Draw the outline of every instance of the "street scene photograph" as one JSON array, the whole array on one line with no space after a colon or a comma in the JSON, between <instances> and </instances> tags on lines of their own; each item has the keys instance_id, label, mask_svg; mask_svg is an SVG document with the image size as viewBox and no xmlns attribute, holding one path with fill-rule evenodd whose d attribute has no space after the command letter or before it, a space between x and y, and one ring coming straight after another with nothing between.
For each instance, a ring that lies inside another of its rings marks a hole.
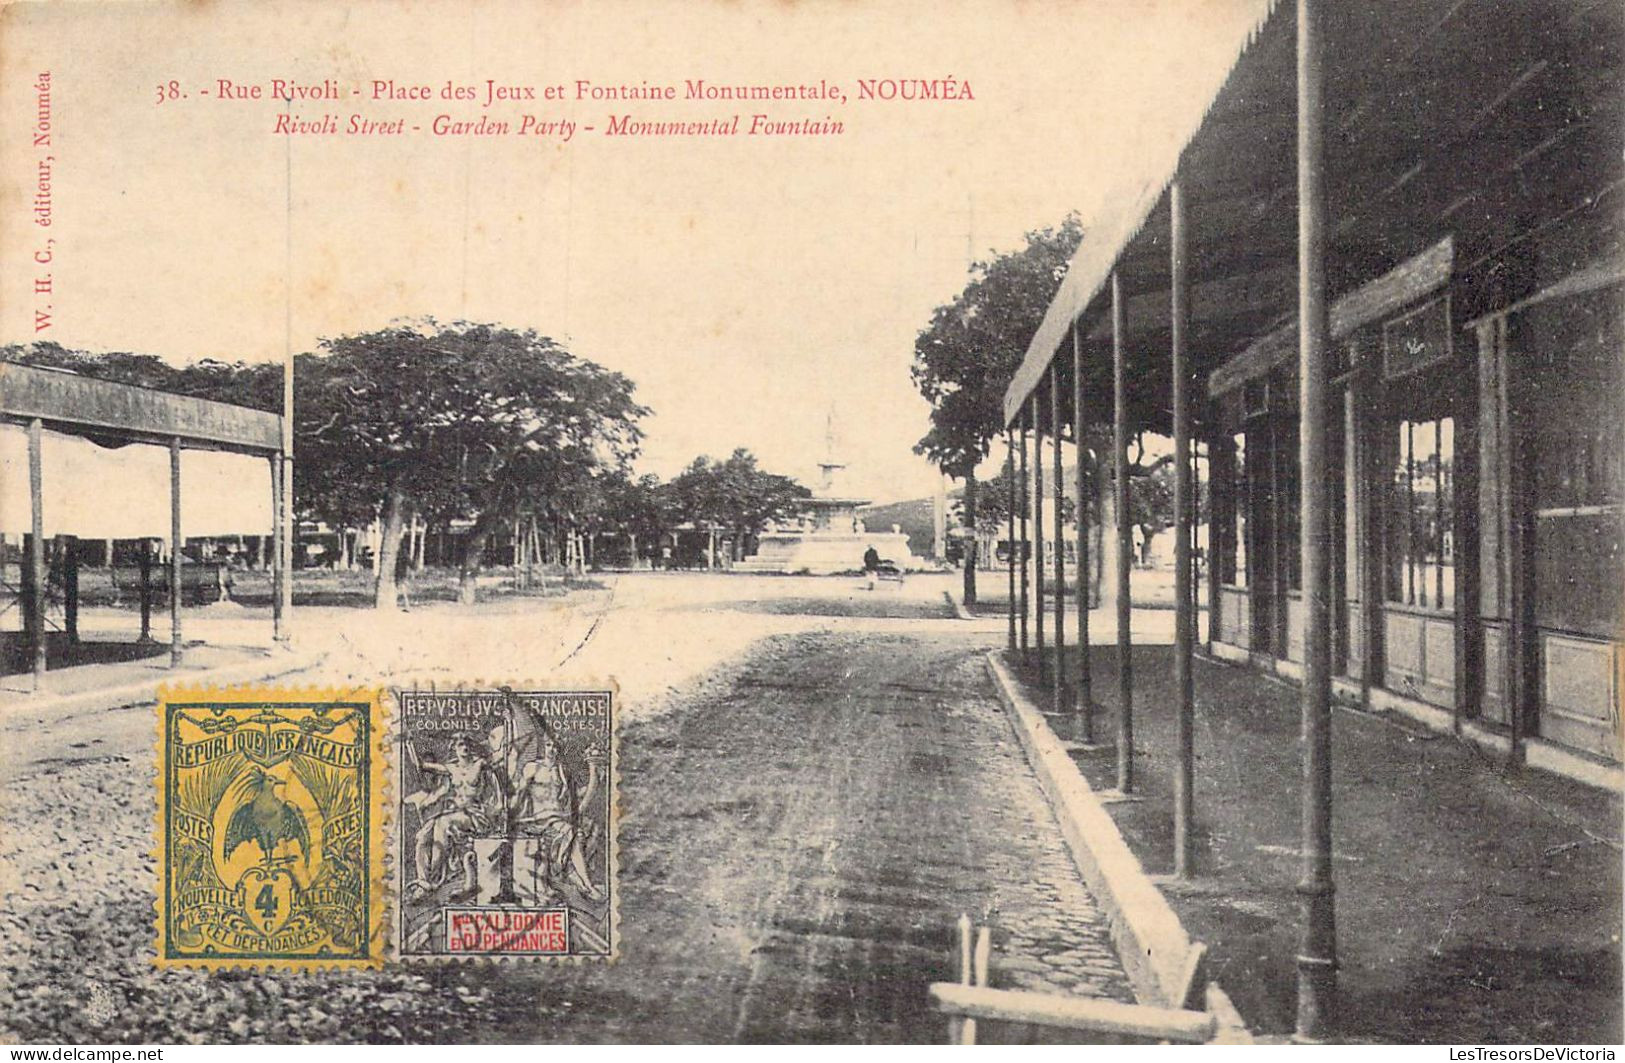
<instances>
[{"instance_id":1,"label":"street scene photograph","mask_svg":"<svg viewBox=\"0 0 1625 1063\"><path fill-rule=\"evenodd\" d=\"M0 9L0 1051L237 1046L793 1045L1426 1046L1448 1058L1614 1059L1625 1033L1625 15L1619 0L990 0L862 3L306 0L206 4L18 1Z\"/></svg>"}]
</instances>

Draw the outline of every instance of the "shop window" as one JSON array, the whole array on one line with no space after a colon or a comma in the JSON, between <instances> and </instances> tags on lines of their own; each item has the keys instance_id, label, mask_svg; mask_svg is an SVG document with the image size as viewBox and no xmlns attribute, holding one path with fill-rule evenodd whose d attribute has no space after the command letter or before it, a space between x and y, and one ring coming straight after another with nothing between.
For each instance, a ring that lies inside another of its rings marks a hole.
<instances>
[{"instance_id":1,"label":"shop window","mask_svg":"<svg viewBox=\"0 0 1625 1063\"><path fill-rule=\"evenodd\" d=\"M1532 445L1528 459L1535 514L1534 538L1535 620L1543 628L1599 638L1617 637L1625 621L1625 539L1620 518L1625 495L1625 422L1619 417L1618 402L1623 389L1621 352L1625 295L1618 287L1540 305L1512 320L1518 350L1527 351L1534 366L1519 395Z\"/></svg>"},{"instance_id":2,"label":"shop window","mask_svg":"<svg viewBox=\"0 0 1625 1063\"><path fill-rule=\"evenodd\" d=\"M1453 417L1400 421L1390 430L1398 434L1388 452L1394 456L1388 494L1386 599L1391 602L1444 611L1453 610L1455 601L1454 570L1454 516Z\"/></svg>"}]
</instances>

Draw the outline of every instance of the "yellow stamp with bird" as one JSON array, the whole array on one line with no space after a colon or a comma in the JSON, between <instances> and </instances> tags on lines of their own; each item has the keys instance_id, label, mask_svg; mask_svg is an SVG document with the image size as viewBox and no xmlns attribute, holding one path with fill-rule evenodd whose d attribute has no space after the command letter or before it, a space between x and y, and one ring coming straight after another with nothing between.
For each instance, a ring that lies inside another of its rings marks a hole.
<instances>
[{"instance_id":1,"label":"yellow stamp with bird","mask_svg":"<svg viewBox=\"0 0 1625 1063\"><path fill-rule=\"evenodd\" d=\"M163 691L160 700L157 964L161 966L346 966L378 964L383 959L384 845L382 712L381 691L243 689Z\"/></svg>"}]
</instances>

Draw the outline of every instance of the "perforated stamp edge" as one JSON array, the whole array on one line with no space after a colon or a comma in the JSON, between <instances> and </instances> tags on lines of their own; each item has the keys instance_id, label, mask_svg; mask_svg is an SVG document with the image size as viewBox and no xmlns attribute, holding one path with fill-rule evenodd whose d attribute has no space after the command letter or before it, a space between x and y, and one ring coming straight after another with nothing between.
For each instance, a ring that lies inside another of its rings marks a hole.
<instances>
[{"instance_id":1,"label":"perforated stamp edge","mask_svg":"<svg viewBox=\"0 0 1625 1063\"><path fill-rule=\"evenodd\" d=\"M155 876L153 966L165 969L303 971L374 969L383 965L387 955L388 910L392 899L387 859L392 807L389 790L390 714L382 686L341 687L310 685L243 684L230 686L163 684L156 689L153 783L155 796L152 829ZM168 956L168 861L167 828L168 798L167 721L169 704L197 701L231 703L275 702L306 703L362 702L368 706L369 746L366 778L369 837L365 841L367 856L367 948L364 957Z\"/></svg>"},{"instance_id":2,"label":"perforated stamp edge","mask_svg":"<svg viewBox=\"0 0 1625 1063\"><path fill-rule=\"evenodd\" d=\"M624 815L620 770L620 686L613 677L591 679L573 675L568 682L460 680L456 681L434 680L392 683L387 694L396 711L391 715L395 728L390 740L396 745L404 740L404 721L398 710L399 697L402 692L458 693L535 692L557 694L609 693L610 697L610 754L607 801L608 881L610 952L606 955L509 954L505 955L442 953L402 953L404 905L400 903L404 879L402 821L391 808L389 849L390 887L397 901L390 925L390 961L407 966L466 965L482 966L525 965L575 966L619 963L621 958L620 826ZM400 801L400 753L392 757L391 782L392 801Z\"/></svg>"}]
</instances>

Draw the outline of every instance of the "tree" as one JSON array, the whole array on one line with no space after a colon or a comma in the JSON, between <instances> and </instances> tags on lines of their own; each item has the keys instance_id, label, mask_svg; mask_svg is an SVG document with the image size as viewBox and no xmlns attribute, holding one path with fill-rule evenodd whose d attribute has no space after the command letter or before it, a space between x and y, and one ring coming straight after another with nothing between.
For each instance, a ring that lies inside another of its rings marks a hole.
<instances>
[{"instance_id":1,"label":"tree","mask_svg":"<svg viewBox=\"0 0 1625 1063\"><path fill-rule=\"evenodd\" d=\"M677 519L670 492L654 474L646 474L634 479L627 473L618 471L605 479L600 488L601 520L604 527L627 535L629 542L629 558L634 567L637 563L639 542L657 546L660 538Z\"/></svg>"},{"instance_id":2,"label":"tree","mask_svg":"<svg viewBox=\"0 0 1625 1063\"><path fill-rule=\"evenodd\" d=\"M1058 227L1030 231L1021 250L972 264L966 288L950 302L938 307L916 339L912 376L917 388L932 406L930 429L914 447L948 475L965 480L964 526L975 529L978 522L978 495L975 469L986 458L991 440L1003 430L1002 396L1064 275L1083 233L1078 216L1070 214ZM967 604L976 601L974 548L965 551L964 592Z\"/></svg>"},{"instance_id":3,"label":"tree","mask_svg":"<svg viewBox=\"0 0 1625 1063\"><path fill-rule=\"evenodd\" d=\"M71 350L49 340L33 344L0 346L0 360L65 370L84 376L145 387L273 412L280 412L282 397L282 366L278 363L246 363L204 359L186 366L174 366L153 355L124 352L93 353Z\"/></svg>"},{"instance_id":4,"label":"tree","mask_svg":"<svg viewBox=\"0 0 1625 1063\"><path fill-rule=\"evenodd\" d=\"M648 412L632 400L633 386L626 378L575 356L547 337L497 326L421 321L322 342L323 353L303 353L295 358L295 503L300 515L342 527L384 521L374 600L382 607L397 601L396 566L405 519L412 512L436 520L472 518L462 561L462 597L471 602L485 547L497 526L535 515L574 526L594 510L606 475L621 473L635 456L641 436L637 421ZM89 376L279 412L282 400L282 366L205 360L178 368L154 356L122 352L96 355L44 343L0 348L0 359L64 369Z\"/></svg>"},{"instance_id":5,"label":"tree","mask_svg":"<svg viewBox=\"0 0 1625 1063\"><path fill-rule=\"evenodd\" d=\"M683 519L714 530L726 529L733 533L733 559L743 558L747 540L759 534L769 521L784 521L801 514L804 500L811 496L811 491L792 478L767 472L759 468L756 457L744 448L738 448L724 462L705 456L698 457L670 483L669 488L676 511Z\"/></svg>"},{"instance_id":6,"label":"tree","mask_svg":"<svg viewBox=\"0 0 1625 1063\"><path fill-rule=\"evenodd\" d=\"M635 455L641 435L637 422L647 411L632 400L633 386L626 378L573 355L555 341L532 331L463 323L445 326L426 320L321 342L325 355L302 362L300 422L307 481L321 498L353 493L356 502L382 512L383 534L378 560L375 604L382 609L396 604L399 547L407 513L461 514L475 520L462 555L462 597L470 602L485 546L498 524L540 511L574 518L594 473L624 467Z\"/></svg>"}]
</instances>

